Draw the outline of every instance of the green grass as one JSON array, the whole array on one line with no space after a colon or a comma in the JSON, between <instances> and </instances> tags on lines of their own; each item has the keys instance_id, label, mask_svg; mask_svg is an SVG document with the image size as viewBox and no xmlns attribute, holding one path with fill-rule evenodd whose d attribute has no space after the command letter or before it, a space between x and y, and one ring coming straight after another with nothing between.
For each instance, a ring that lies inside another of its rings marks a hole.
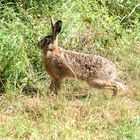
<instances>
[{"instance_id":1,"label":"green grass","mask_svg":"<svg viewBox=\"0 0 140 140\"><path fill-rule=\"evenodd\" d=\"M107 140L128 140L140 140L140 53L140 12L140 7L139 0L129 1L131 0L116 0L118 1L104 0L76 0L70 1L61 0L47 1L43 0L39 2L36 0L23 1L7 0L1 0L0 3L0 96L0 139L13 140L21 140L25 139L36 140L66 140L82 140L80 139L89 140L98 139ZM112 93L104 90L95 90L90 88L84 82L73 80L65 80L62 85L62 88L58 96L54 97L48 94L47 90L50 82L50 77L46 74L41 61L41 52L37 47L37 43L40 38L50 33L50 25L49 16L53 15L56 20L62 19L63 23L63 27L61 35L59 37L59 43L61 47L75 51L101 55L113 61L117 67L120 79L125 82L129 89L134 94L130 95L122 95L112 98Z\"/></svg>"}]
</instances>

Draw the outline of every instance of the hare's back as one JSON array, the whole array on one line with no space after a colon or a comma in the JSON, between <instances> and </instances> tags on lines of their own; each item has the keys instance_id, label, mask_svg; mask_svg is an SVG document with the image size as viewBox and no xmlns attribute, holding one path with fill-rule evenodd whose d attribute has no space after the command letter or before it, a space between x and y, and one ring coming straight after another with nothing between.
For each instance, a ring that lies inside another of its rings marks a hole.
<instances>
[{"instance_id":1,"label":"hare's back","mask_svg":"<svg viewBox=\"0 0 140 140\"><path fill-rule=\"evenodd\" d=\"M114 64L112 62L105 58L100 56L94 55L91 57L91 61L89 61L90 73L92 76L93 74L93 77L101 79L115 79L116 77L116 68Z\"/></svg>"},{"instance_id":2,"label":"hare's back","mask_svg":"<svg viewBox=\"0 0 140 140\"><path fill-rule=\"evenodd\" d=\"M68 65L72 68L75 73L79 78L84 80L85 79L93 77L95 78L106 79L115 79L116 77L116 69L113 63L108 60L105 58L100 56L88 54L83 54L72 52L65 52L65 58L67 65Z\"/></svg>"}]
</instances>

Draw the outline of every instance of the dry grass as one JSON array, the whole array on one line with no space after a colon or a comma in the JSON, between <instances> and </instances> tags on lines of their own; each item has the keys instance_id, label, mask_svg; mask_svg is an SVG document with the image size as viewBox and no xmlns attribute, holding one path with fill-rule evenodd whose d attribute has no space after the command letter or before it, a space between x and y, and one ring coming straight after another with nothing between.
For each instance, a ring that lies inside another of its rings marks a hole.
<instances>
[{"instance_id":1,"label":"dry grass","mask_svg":"<svg viewBox=\"0 0 140 140\"><path fill-rule=\"evenodd\" d=\"M139 118L140 111L139 107L140 105L140 101L137 97L133 96L129 97L124 96L124 97L119 96L112 98L111 93L104 91L94 91L87 86L83 83L79 82L75 87L66 82L67 86L64 86L62 90L58 96L47 96L43 90L41 94L36 96L32 98L29 96L21 94L19 95L4 95L0 98L2 103L0 117L0 134L2 138L13 139L28 139L32 140L47 139L76 139L86 139L90 140L95 139L138 139L140 130L140 116ZM82 92L86 92L86 90L88 95L83 97L78 95ZM79 86L79 89L75 92L75 88ZM70 87L71 91L68 91Z\"/></svg>"}]
</instances>

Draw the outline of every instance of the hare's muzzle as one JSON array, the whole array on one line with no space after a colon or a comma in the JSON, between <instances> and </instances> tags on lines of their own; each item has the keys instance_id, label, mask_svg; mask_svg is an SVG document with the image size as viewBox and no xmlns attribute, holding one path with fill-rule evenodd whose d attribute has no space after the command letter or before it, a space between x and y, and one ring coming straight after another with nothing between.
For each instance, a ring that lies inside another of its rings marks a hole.
<instances>
[{"instance_id":1,"label":"hare's muzzle","mask_svg":"<svg viewBox=\"0 0 140 140\"><path fill-rule=\"evenodd\" d=\"M42 40L41 42L40 40L37 44L38 48L41 49L43 48Z\"/></svg>"},{"instance_id":2,"label":"hare's muzzle","mask_svg":"<svg viewBox=\"0 0 140 140\"><path fill-rule=\"evenodd\" d=\"M41 48L41 43L39 41L37 44L38 48Z\"/></svg>"}]
</instances>

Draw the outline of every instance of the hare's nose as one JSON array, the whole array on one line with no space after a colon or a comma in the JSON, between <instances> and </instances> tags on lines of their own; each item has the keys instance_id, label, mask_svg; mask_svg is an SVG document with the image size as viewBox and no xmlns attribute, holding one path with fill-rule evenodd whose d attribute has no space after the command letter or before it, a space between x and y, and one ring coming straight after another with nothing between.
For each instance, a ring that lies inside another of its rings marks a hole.
<instances>
[{"instance_id":1,"label":"hare's nose","mask_svg":"<svg viewBox=\"0 0 140 140\"><path fill-rule=\"evenodd\" d=\"M39 41L37 44L38 48L41 48L41 43Z\"/></svg>"}]
</instances>

